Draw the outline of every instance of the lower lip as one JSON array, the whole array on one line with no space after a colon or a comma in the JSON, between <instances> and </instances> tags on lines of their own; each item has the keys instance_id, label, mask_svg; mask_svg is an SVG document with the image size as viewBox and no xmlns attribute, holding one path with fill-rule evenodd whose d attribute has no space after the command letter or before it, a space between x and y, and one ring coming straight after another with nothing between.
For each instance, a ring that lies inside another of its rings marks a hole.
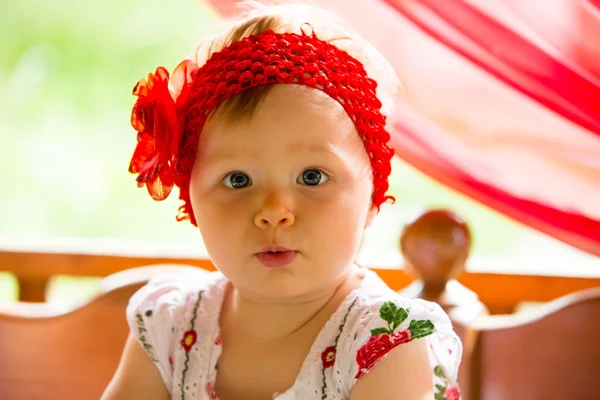
<instances>
[{"instance_id":1,"label":"lower lip","mask_svg":"<svg viewBox=\"0 0 600 400\"><path fill-rule=\"evenodd\" d=\"M283 252L266 252L257 254L258 260L265 266L269 268L280 268L290 264L293 262L298 252L292 251L285 251Z\"/></svg>"}]
</instances>

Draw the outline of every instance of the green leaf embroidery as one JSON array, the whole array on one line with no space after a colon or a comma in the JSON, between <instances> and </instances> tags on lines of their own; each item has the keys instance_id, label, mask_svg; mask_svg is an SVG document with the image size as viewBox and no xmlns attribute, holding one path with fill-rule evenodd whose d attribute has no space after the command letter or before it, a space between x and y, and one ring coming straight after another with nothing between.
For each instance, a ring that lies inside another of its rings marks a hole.
<instances>
[{"instance_id":1,"label":"green leaf embroidery","mask_svg":"<svg viewBox=\"0 0 600 400\"><path fill-rule=\"evenodd\" d=\"M447 399L445 395L446 390L446 386L441 386L443 385L436 384L435 387L437 391L434 395L434 399L437 400L447 400ZM435 369L440 368L440 372L441 370L442 369L438 366L434 367L437 368Z\"/></svg>"},{"instance_id":2,"label":"green leaf embroidery","mask_svg":"<svg viewBox=\"0 0 600 400\"><path fill-rule=\"evenodd\" d=\"M440 378L445 380L446 378L446 377L441 367L438 365L439 366L435 366L434 371L435 375Z\"/></svg>"},{"instance_id":3,"label":"green leaf embroidery","mask_svg":"<svg viewBox=\"0 0 600 400\"><path fill-rule=\"evenodd\" d=\"M411 332L411 338L418 338L426 336L433 333L434 328L434 324L429 320L411 320L408 330Z\"/></svg>"},{"instance_id":4,"label":"green leaf embroidery","mask_svg":"<svg viewBox=\"0 0 600 400\"><path fill-rule=\"evenodd\" d=\"M399 309L394 302L388 301L383 304L380 310L380 315L382 319L388 323L388 329L390 334L394 332L397 327L408 318L409 311L401 307Z\"/></svg>"},{"instance_id":5,"label":"green leaf embroidery","mask_svg":"<svg viewBox=\"0 0 600 400\"><path fill-rule=\"evenodd\" d=\"M185 385L186 375L189 368L188 364L190 359L189 355L189 351L186 351L185 354L186 358L185 358L180 387L181 387L181 400L185 400L186 393L184 389ZM190 331L196 330L195 323L197 316L197 312L202 299L203 298L204 290L199 290L197 298L196 303L193 310L193 316L190 322Z\"/></svg>"},{"instance_id":6,"label":"green leaf embroidery","mask_svg":"<svg viewBox=\"0 0 600 400\"><path fill-rule=\"evenodd\" d=\"M394 321L392 330L394 330L403 322L408 318L409 310L405 310L404 308L399 308L395 313L394 317Z\"/></svg>"},{"instance_id":7,"label":"green leaf embroidery","mask_svg":"<svg viewBox=\"0 0 600 400\"><path fill-rule=\"evenodd\" d=\"M386 301L382 306L380 310L380 315L382 319L386 321L389 325L393 325L394 319L398 310L396 304L390 301Z\"/></svg>"},{"instance_id":8,"label":"green leaf embroidery","mask_svg":"<svg viewBox=\"0 0 600 400\"><path fill-rule=\"evenodd\" d=\"M386 333L388 334L392 333L386 328L377 328L371 330L371 336L377 336L377 335Z\"/></svg>"},{"instance_id":9,"label":"green leaf embroidery","mask_svg":"<svg viewBox=\"0 0 600 400\"><path fill-rule=\"evenodd\" d=\"M339 326L339 330L332 348L337 351L338 342L340 338L346 324L348 316L350 312L355 305L359 297L356 297L347 310L342 322ZM327 399L327 390L326 371L325 373L327 367L324 364L322 367L322 381L321 396L321 400ZM358 332L356 332L354 338L356 339Z\"/></svg>"},{"instance_id":10,"label":"green leaf embroidery","mask_svg":"<svg viewBox=\"0 0 600 400\"><path fill-rule=\"evenodd\" d=\"M152 346L148 343L146 338L143 333L147 331L145 327L144 319L140 313L136 313L136 316L138 328L139 341L143 346L147 353L150 359L154 362L159 362L154 355L154 350Z\"/></svg>"}]
</instances>

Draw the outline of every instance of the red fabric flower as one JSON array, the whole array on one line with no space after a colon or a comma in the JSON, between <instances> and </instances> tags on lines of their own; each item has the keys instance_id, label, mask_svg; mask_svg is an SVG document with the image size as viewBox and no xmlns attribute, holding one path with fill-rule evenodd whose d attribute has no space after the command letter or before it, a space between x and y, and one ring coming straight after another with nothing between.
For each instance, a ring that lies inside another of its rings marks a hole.
<instances>
[{"instance_id":1,"label":"red fabric flower","mask_svg":"<svg viewBox=\"0 0 600 400\"><path fill-rule=\"evenodd\" d=\"M448 386L445 392L445 396L446 400L459 400L460 396L460 390L458 386Z\"/></svg>"},{"instance_id":2,"label":"red fabric flower","mask_svg":"<svg viewBox=\"0 0 600 400\"><path fill-rule=\"evenodd\" d=\"M220 336L219 336L215 339L214 344L218 346L222 344L222 342Z\"/></svg>"},{"instance_id":3,"label":"red fabric flower","mask_svg":"<svg viewBox=\"0 0 600 400\"><path fill-rule=\"evenodd\" d=\"M336 350L335 346L331 346L327 348L326 348L322 355L321 354L323 368L328 368L332 366L335 362L336 354Z\"/></svg>"},{"instance_id":4,"label":"red fabric flower","mask_svg":"<svg viewBox=\"0 0 600 400\"><path fill-rule=\"evenodd\" d=\"M191 79L191 72L198 67L191 60L185 60L177 66L171 78L168 71L164 67L159 67L154 74L149 74L147 79L140 80L135 86L133 92L138 98L133 108L131 116L131 124L138 133L137 138L138 142L130 163L129 172L138 174L136 179L139 187L146 185L149 194L156 200L163 200L168 197L175 181L175 166L177 151L183 130L183 117L179 111L188 96Z\"/></svg>"},{"instance_id":5,"label":"red fabric flower","mask_svg":"<svg viewBox=\"0 0 600 400\"><path fill-rule=\"evenodd\" d=\"M358 372L355 377L355 379L359 379L367 372L382 358L395 347L399 345L410 341L410 332L407 330L398 332L391 334L385 333L370 337L367 343L362 346L358 351L356 357L356 361L359 367Z\"/></svg>"},{"instance_id":6,"label":"red fabric flower","mask_svg":"<svg viewBox=\"0 0 600 400\"><path fill-rule=\"evenodd\" d=\"M196 343L197 338L197 334L194 330L190 330L190 331L185 332L182 339L180 343L187 353L190 351L192 346Z\"/></svg>"}]
</instances>

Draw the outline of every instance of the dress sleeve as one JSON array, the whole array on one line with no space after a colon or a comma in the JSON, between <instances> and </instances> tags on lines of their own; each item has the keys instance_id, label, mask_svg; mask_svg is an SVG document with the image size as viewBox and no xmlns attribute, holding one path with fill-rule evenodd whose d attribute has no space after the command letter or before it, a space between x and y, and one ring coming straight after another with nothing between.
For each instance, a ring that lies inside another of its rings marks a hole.
<instances>
[{"instance_id":1,"label":"dress sleeve","mask_svg":"<svg viewBox=\"0 0 600 400\"><path fill-rule=\"evenodd\" d=\"M181 279L170 275L162 274L152 278L145 286L141 288L130 298L126 312L127 319L131 333L145 350L158 369L165 385L170 393L173 377L172 358L177 342L175 335L182 316L187 291Z\"/></svg>"},{"instance_id":2,"label":"dress sleeve","mask_svg":"<svg viewBox=\"0 0 600 400\"><path fill-rule=\"evenodd\" d=\"M414 299L399 298L394 300L380 301L361 310L356 324L354 328L353 340L351 341L348 362L350 366L348 379L350 392L355 383L365 375L394 348L415 340L426 340L428 345L428 352L434 389L434 399L439 400L458 400L460 396L460 391L457 384L457 375L462 353L462 345L453 330L449 318L439 305L435 303Z\"/></svg>"}]
</instances>

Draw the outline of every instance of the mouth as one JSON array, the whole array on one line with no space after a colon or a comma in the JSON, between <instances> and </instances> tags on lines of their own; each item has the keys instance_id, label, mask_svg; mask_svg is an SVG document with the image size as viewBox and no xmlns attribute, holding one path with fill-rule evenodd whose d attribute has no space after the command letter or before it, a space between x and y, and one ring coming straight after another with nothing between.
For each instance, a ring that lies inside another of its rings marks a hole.
<instances>
[{"instance_id":1,"label":"mouth","mask_svg":"<svg viewBox=\"0 0 600 400\"><path fill-rule=\"evenodd\" d=\"M266 267L271 268L280 268L290 264L294 261L298 252L293 250L289 250L283 246L264 246L261 250L257 255L258 260Z\"/></svg>"}]
</instances>

